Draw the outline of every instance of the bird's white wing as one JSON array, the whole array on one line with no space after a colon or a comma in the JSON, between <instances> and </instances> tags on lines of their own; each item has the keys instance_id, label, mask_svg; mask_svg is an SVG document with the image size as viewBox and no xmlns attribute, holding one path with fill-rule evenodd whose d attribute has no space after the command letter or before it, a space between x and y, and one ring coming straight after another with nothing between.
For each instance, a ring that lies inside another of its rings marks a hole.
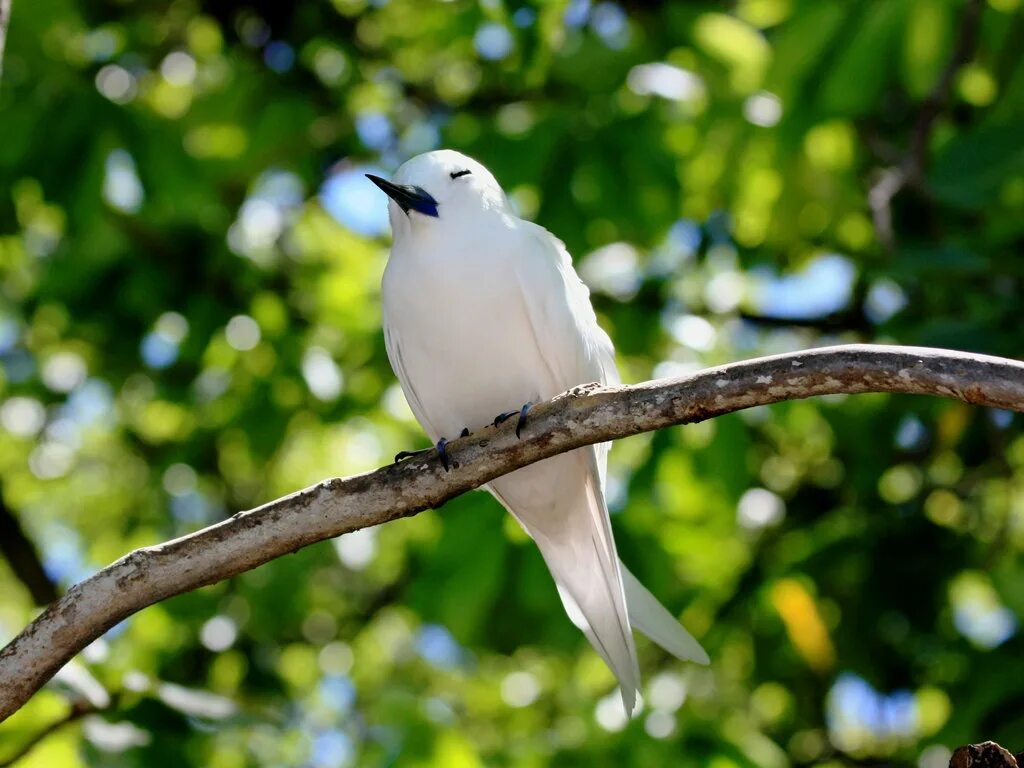
<instances>
[{"instance_id":1,"label":"bird's white wing","mask_svg":"<svg viewBox=\"0 0 1024 768\"><path fill-rule=\"evenodd\" d=\"M589 297L589 290L573 269L571 259L563 243L542 227L528 222L522 222L532 247L524 248L517 261L517 271L529 314L541 350L557 384L564 389L594 381L612 385L620 383L612 341L598 324Z\"/></svg>"},{"instance_id":2,"label":"bird's white wing","mask_svg":"<svg viewBox=\"0 0 1024 768\"><path fill-rule=\"evenodd\" d=\"M588 446L492 482L491 489L537 543L557 584L567 611L618 677L626 710L632 710L639 681L639 670L603 487L606 450ZM598 325L589 300L589 293L574 271L564 246L544 229L524 222L524 241L516 254L515 272L531 334L548 375L538 391L547 398L581 383L618 380L611 341ZM530 491L528 486L549 488L543 495Z\"/></svg>"},{"instance_id":3,"label":"bird's white wing","mask_svg":"<svg viewBox=\"0 0 1024 768\"><path fill-rule=\"evenodd\" d=\"M572 268L571 258L562 242L541 227L530 224L531 233L544 247L528 250L528 261L524 259L520 283L526 296L535 332L545 340L546 359L563 390L593 380L608 386L621 382L614 359L614 348L608 336L599 326L589 298L589 291ZM707 654L694 638L620 562L621 576L630 621L633 626L666 650L681 659L708 663ZM612 542L608 515L603 493L609 443L594 445L590 460L599 495L601 526ZM565 300L554 298L557 294L536 292L531 295L530 289L546 268L549 281L559 280L563 287Z\"/></svg>"},{"instance_id":4,"label":"bird's white wing","mask_svg":"<svg viewBox=\"0 0 1024 768\"><path fill-rule=\"evenodd\" d=\"M571 257L563 242L539 225L523 222L536 244L520 262L520 284L526 296L534 329L545 340L541 346L560 392L581 384L595 382L613 386L621 383L611 339L598 323L591 303L589 290L573 269ZM600 483L602 490L606 479L607 457L611 443L601 443L594 446ZM539 292L530 293L531 285L535 286L539 275L546 275L548 283L559 286L556 291L542 296Z\"/></svg>"}]
</instances>

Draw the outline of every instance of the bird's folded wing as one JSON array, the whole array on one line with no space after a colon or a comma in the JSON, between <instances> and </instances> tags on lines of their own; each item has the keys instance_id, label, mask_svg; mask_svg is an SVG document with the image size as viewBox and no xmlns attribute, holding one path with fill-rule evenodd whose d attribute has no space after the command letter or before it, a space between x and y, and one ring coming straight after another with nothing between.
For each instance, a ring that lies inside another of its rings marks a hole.
<instances>
[{"instance_id":1,"label":"bird's folded wing","mask_svg":"<svg viewBox=\"0 0 1024 768\"><path fill-rule=\"evenodd\" d=\"M517 264L519 277L533 327L538 339L538 345L552 374L556 391L545 394L553 396L580 384L598 382L604 385L619 385L621 381L615 361L614 345L599 324L590 301L589 290L573 269L571 257L563 242L539 225L523 222L531 247L524 248L522 256ZM594 445L600 487L605 485L607 458L610 442Z\"/></svg>"},{"instance_id":2,"label":"bird's folded wing","mask_svg":"<svg viewBox=\"0 0 1024 768\"><path fill-rule=\"evenodd\" d=\"M572 268L571 259L563 244L545 229L528 222L523 222L526 241L516 262L518 285L537 349L551 377L548 386L552 391L542 392L542 396L551 397L576 385L594 381L618 380L612 343L599 325L589 301L589 292ZM616 591L621 592L615 547L603 491L607 448L587 447L579 450L587 455L586 470L592 474L596 493L595 503L591 505L594 532L611 569Z\"/></svg>"},{"instance_id":3,"label":"bird's folded wing","mask_svg":"<svg viewBox=\"0 0 1024 768\"><path fill-rule=\"evenodd\" d=\"M620 383L611 340L599 325L589 299L589 290L572 268L571 258L562 242L542 227L528 222L523 222L528 243L516 261L520 285L535 333L539 335L538 345L560 391L585 383L594 382L613 385Z\"/></svg>"},{"instance_id":4,"label":"bird's folded wing","mask_svg":"<svg viewBox=\"0 0 1024 768\"><path fill-rule=\"evenodd\" d=\"M491 485L539 546L569 609L574 605L585 619L587 636L619 677L625 708L632 710L639 674L613 535L603 491L606 448L587 446L567 456L552 459L568 471L554 482L568 493L555 493L556 504L549 508L530 509L509 496L516 492L499 479ZM589 302L589 293L572 268L571 261L562 244L541 227L523 222L523 241L517 252L515 264L518 285L509 288L519 291L534 343L546 369L537 383L540 394L546 399L584 382L618 380L611 341L599 326Z\"/></svg>"},{"instance_id":5,"label":"bird's folded wing","mask_svg":"<svg viewBox=\"0 0 1024 768\"><path fill-rule=\"evenodd\" d=\"M530 230L540 247L527 250L521 263L520 281L527 299L535 332L544 334L544 342L541 346L562 390L593 380L611 386L620 383L611 341L598 324L589 297L589 291L572 268L571 258L562 242L540 226L529 224ZM708 663L708 656L700 645L641 583L619 562L630 624L679 659ZM600 480L599 487L604 487L607 451L611 444L594 445L592 466ZM530 291L530 286L536 286L542 275L547 284L556 285L558 290ZM608 514L604 511L604 525L608 526Z\"/></svg>"}]
</instances>

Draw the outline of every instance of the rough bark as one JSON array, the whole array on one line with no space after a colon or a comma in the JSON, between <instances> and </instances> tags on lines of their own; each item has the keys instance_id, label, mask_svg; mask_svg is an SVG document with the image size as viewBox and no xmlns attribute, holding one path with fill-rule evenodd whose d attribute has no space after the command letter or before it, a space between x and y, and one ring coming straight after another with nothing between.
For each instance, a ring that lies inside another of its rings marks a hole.
<instances>
[{"instance_id":1,"label":"rough bark","mask_svg":"<svg viewBox=\"0 0 1024 768\"><path fill-rule=\"evenodd\" d=\"M754 406L827 394L874 392L905 393L955 398L968 403L1024 411L1024 363L993 357L926 348L850 345L750 360L701 371L692 375L614 388L586 385L533 408L521 441L516 438L512 421L448 443L453 471L445 472L433 454L346 479L332 478L179 539L134 551L70 589L0 652L0 721L14 712L66 662L117 622L156 602L239 574L280 556L326 538L418 513L528 464L574 448L680 424L693 423Z\"/></svg>"}]
</instances>

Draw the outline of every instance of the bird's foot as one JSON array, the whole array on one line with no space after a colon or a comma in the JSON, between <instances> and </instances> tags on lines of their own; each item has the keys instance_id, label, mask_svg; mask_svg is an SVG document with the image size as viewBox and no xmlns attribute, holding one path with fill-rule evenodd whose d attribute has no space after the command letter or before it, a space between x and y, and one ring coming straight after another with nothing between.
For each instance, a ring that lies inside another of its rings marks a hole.
<instances>
[{"instance_id":1,"label":"bird's foot","mask_svg":"<svg viewBox=\"0 0 1024 768\"><path fill-rule=\"evenodd\" d=\"M446 448L448 441L442 437L434 447L412 451L403 451L396 454L394 462L397 463L406 459L422 457L436 450L439 458L446 472L450 470L450 463ZM460 437L467 437L470 433L468 428L464 428L460 434Z\"/></svg>"},{"instance_id":2,"label":"bird's foot","mask_svg":"<svg viewBox=\"0 0 1024 768\"><path fill-rule=\"evenodd\" d=\"M533 402L527 402L517 411L511 411L500 414L495 418L493 424L497 426L512 417L518 415L518 417L515 431L517 438L521 438L521 429L525 426L529 409L533 406Z\"/></svg>"}]
</instances>

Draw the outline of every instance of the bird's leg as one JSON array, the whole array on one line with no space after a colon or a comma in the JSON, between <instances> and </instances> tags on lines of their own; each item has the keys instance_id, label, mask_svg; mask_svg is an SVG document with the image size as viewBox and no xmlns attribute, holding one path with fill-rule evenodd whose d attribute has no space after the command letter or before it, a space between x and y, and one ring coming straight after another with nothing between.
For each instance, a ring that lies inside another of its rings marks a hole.
<instances>
[{"instance_id":1,"label":"bird's leg","mask_svg":"<svg viewBox=\"0 0 1024 768\"><path fill-rule=\"evenodd\" d=\"M437 453L446 472L449 472L449 459L447 454L446 447L448 441L443 437L439 439L436 445Z\"/></svg>"},{"instance_id":2,"label":"bird's leg","mask_svg":"<svg viewBox=\"0 0 1024 768\"><path fill-rule=\"evenodd\" d=\"M518 416L516 428L516 435L519 439L522 428L525 426L528 411L533 406L533 402L528 402L523 405L521 409L502 413L495 417L493 422L494 426L498 426L505 421L514 416Z\"/></svg>"}]
</instances>

